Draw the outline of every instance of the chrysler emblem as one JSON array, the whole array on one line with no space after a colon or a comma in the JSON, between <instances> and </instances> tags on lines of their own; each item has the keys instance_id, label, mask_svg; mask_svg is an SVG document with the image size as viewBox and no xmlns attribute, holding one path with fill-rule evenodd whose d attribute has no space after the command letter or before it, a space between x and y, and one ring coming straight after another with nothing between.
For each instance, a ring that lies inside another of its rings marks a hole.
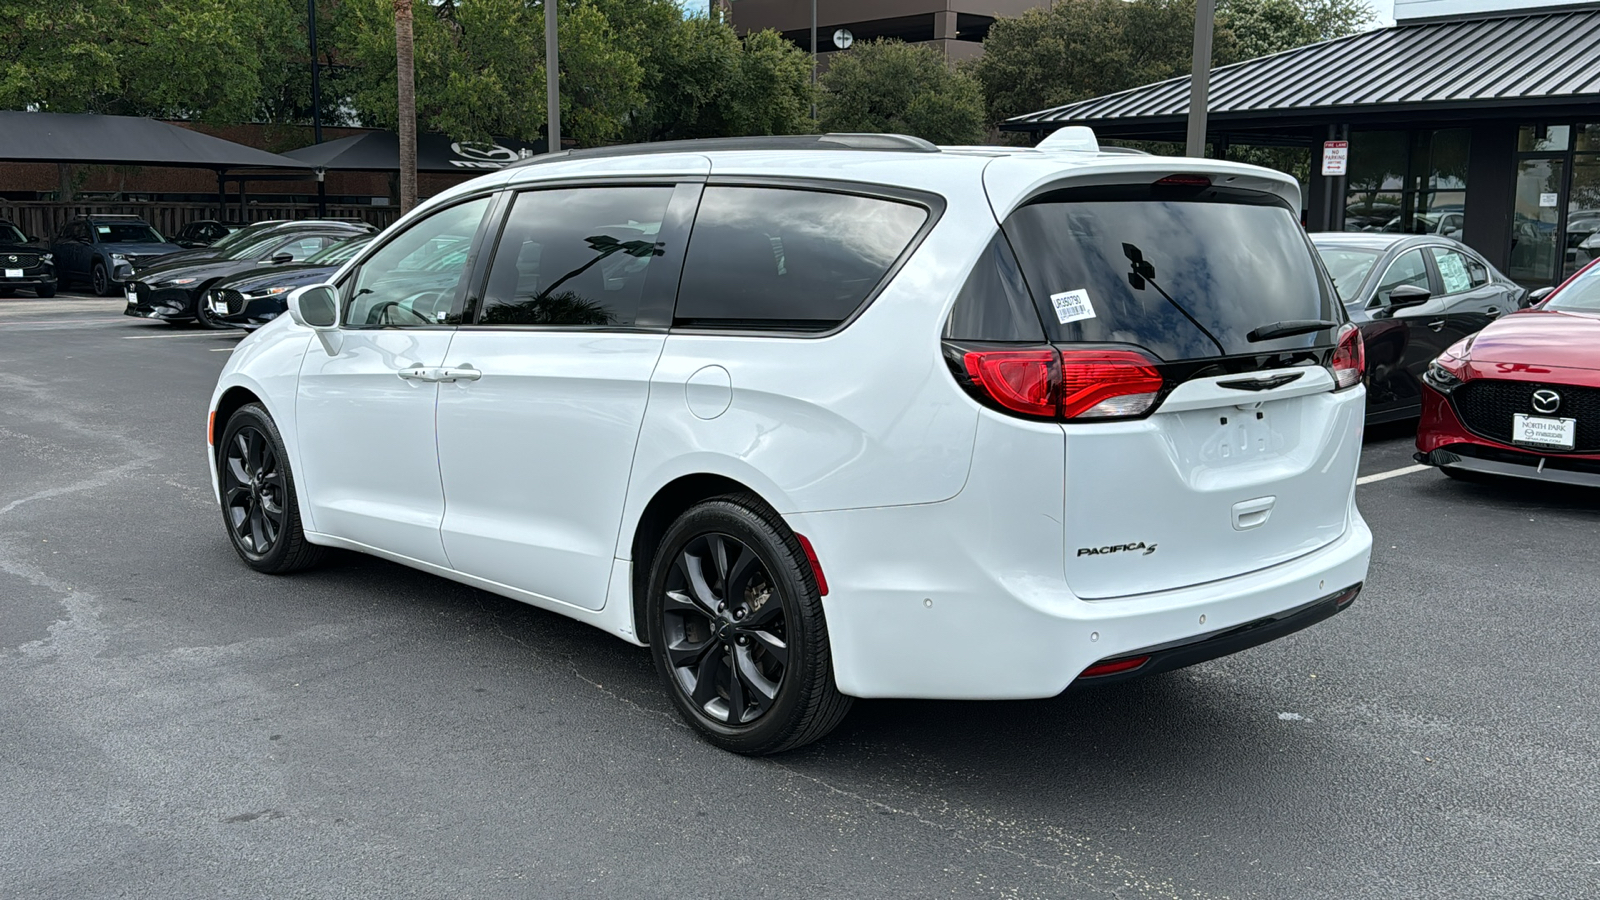
<instances>
[{"instance_id":1,"label":"chrysler emblem","mask_svg":"<svg viewBox=\"0 0 1600 900\"><path fill-rule=\"evenodd\" d=\"M1548 415L1555 413L1561 405L1561 397L1557 392L1547 389L1540 389L1533 393L1531 403L1533 410L1539 414Z\"/></svg>"}]
</instances>

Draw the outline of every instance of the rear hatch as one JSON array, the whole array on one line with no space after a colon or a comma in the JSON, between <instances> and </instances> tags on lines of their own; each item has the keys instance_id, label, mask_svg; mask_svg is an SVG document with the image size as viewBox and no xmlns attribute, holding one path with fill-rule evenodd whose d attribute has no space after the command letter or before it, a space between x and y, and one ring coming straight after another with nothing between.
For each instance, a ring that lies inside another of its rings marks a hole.
<instances>
[{"instance_id":1,"label":"rear hatch","mask_svg":"<svg viewBox=\"0 0 1600 900\"><path fill-rule=\"evenodd\" d=\"M1359 333L1349 325L1290 206L1272 194L1216 188L1198 176L1160 182L1154 174L1143 184L1058 190L1039 195L1008 216L984 264L1015 268L1010 282L1030 300L989 306L1031 306L1058 368L1054 415L1013 402L1011 412L1059 420L1064 433L1066 578L1075 595L1088 599L1117 597L1200 584L1271 566L1324 547L1345 532L1359 451L1364 403L1339 387L1359 384ZM1028 390L1028 376L986 365L984 353L1016 353L1018 343L947 342L947 359L961 354L969 385ZM1014 341L1034 326L1011 326Z\"/></svg>"}]
</instances>

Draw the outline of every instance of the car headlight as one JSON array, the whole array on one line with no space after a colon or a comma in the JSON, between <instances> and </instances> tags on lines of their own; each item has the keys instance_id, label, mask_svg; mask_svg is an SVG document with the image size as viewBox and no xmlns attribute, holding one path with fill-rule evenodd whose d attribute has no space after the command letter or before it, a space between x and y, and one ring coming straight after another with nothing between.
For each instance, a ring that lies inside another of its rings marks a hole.
<instances>
[{"instance_id":1,"label":"car headlight","mask_svg":"<svg viewBox=\"0 0 1600 900\"><path fill-rule=\"evenodd\" d=\"M42 262L49 263L53 262L53 253L46 252L46 253L41 254L40 258Z\"/></svg>"},{"instance_id":2,"label":"car headlight","mask_svg":"<svg viewBox=\"0 0 1600 900\"><path fill-rule=\"evenodd\" d=\"M126 255L121 253L110 253L110 259L116 263L125 263L129 261Z\"/></svg>"},{"instance_id":3,"label":"car headlight","mask_svg":"<svg viewBox=\"0 0 1600 900\"><path fill-rule=\"evenodd\" d=\"M199 279L192 277L173 279L166 283L170 285L187 285L195 282Z\"/></svg>"},{"instance_id":4,"label":"car headlight","mask_svg":"<svg viewBox=\"0 0 1600 900\"><path fill-rule=\"evenodd\" d=\"M1423 377L1425 382L1432 387L1442 393L1449 394L1464 383L1463 379L1448 369L1442 363L1442 357L1429 363Z\"/></svg>"},{"instance_id":5,"label":"car headlight","mask_svg":"<svg viewBox=\"0 0 1600 900\"><path fill-rule=\"evenodd\" d=\"M287 292L291 289L287 287L273 287L261 290L243 293L242 296L247 299L256 299L279 295Z\"/></svg>"}]
</instances>

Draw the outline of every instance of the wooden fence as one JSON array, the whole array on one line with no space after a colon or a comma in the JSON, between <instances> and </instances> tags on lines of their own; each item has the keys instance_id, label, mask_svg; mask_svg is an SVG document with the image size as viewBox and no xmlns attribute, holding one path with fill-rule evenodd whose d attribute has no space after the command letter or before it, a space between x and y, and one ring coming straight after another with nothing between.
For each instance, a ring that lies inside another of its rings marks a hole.
<instances>
[{"instance_id":1,"label":"wooden fence","mask_svg":"<svg viewBox=\"0 0 1600 900\"><path fill-rule=\"evenodd\" d=\"M230 204L219 212L217 203L115 203L105 202L63 203L47 201L15 201L0 199L0 220L11 221L28 236L50 241L66 222L79 215L138 215L169 239L190 222L206 219L235 220L238 215L237 205ZM383 228L398 218L398 208L328 204L327 217L359 219ZM314 218L317 212L315 205L261 205L248 206L248 218L252 221Z\"/></svg>"}]
</instances>

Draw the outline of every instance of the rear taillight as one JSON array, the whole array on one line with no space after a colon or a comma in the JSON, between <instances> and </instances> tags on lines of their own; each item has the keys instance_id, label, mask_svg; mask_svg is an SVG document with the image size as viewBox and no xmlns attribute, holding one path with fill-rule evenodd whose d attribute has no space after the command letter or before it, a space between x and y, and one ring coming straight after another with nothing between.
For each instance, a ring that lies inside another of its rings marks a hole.
<instances>
[{"instance_id":1,"label":"rear taillight","mask_svg":"<svg viewBox=\"0 0 1600 900\"><path fill-rule=\"evenodd\" d=\"M1336 381L1336 389L1345 389L1361 382L1364 372L1364 344L1359 328L1353 324L1347 324L1340 330L1337 346L1331 364L1331 369Z\"/></svg>"},{"instance_id":2,"label":"rear taillight","mask_svg":"<svg viewBox=\"0 0 1600 900\"><path fill-rule=\"evenodd\" d=\"M1155 404L1165 384L1155 361L1139 352L1120 350L1061 350L1045 349L967 350L962 357L967 375L983 397L1004 409L1032 417L1060 420L1125 417L1142 415Z\"/></svg>"}]
</instances>

